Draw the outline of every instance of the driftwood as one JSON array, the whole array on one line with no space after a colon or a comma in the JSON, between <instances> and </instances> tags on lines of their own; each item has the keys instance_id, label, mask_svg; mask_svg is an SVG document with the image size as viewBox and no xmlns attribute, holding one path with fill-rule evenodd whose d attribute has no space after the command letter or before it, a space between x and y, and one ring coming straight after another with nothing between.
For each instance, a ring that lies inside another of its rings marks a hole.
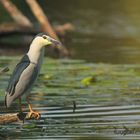
<instances>
[{"instance_id":1,"label":"driftwood","mask_svg":"<svg viewBox=\"0 0 140 140\"><path fill-rule=\"evenodd\" d=\"M22 14L21 12L11 1L7 0L0 0L0 1L7 11L9 13L16 23L20 25L21 26L30 27L34 26L32 24L27 17Z\"/></svg>"},{"instance_id":2,"label":"driftwood","mask_svg":"<svg viewBox=\"0 0 140 140\"><path fill-rule=\"evenodd\" d=\"M19 113L21 114L17 113L12 113L14 114L5 114L0 116L0 124L6 124L16 122L20 121L19 122L23 121L21 122L24 122L26 120L32 120L30 119L34 120L32 119L38 119L36 115L34 113L30 118L29 113Z\"/></svg>"},{"instance_id":3,"label":"driftwood","mask_svg":"<svg viewBox=\"0 0 140 140\"><path fill-rule=\"evenodd\" d=\"M15 122L18 121L18 117L17 114L8 114L4 115L1 115L0 118L0 124L6 124L11 122Z\"/></svg>"}]
</instances>

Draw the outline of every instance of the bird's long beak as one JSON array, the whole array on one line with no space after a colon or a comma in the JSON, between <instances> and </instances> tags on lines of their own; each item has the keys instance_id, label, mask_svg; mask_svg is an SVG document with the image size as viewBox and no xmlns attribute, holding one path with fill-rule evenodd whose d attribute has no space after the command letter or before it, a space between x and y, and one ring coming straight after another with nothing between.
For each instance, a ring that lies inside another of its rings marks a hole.
<instances>
[{"instance_id":1,"label":"bird's long beak","mask_svg":"<svg viewBox=\"0 0 140 140\"><path fill-rule=\"evenodd\" d=\"M65 47L66 46L62 46L64 45L59 41L50 37L47 38L50 43L50 47L51 46L59 52L59 57L64 57L64 54L66 56L67 55L68 57L69 54Z\"/></svg>"},{"instance_id":2,"label":"bird's long beak","mask_svg":"<svg viewBox=\"0 0 140 140\"><path fill-rule=\"evenodd\" d=\"M60 49L61 49L63 45L62 44L61 42L52 38L49 38L49 41L52 42L52 46L57 48Z\"/></svg>"}]
</instances>

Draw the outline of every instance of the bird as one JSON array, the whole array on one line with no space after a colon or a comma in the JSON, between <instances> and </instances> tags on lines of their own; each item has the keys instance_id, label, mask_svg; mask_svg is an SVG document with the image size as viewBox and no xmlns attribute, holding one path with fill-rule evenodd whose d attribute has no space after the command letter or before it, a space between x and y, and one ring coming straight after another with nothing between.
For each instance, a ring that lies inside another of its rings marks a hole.
<instances>
[{"instance_id":1,"label":"bird","mask_svg":"<svg viewBox=\"0 0 140 140\"><path fill-rule=\"evenodd\" d=\"M29 118L32 117L33 113L35 115L37 119L40 117L40 113L33 110L33 109L29 101L29 98L28 93L30 93L34 83L35 82L40 71L41 66L43 61L44 55L45 46L46 47L52 46L58 48L62 45L60 41L56 40L49 36L45 33L38 33L34 38L31 43L28 51L21 59L17 64L9 80L9 82L5 92L5 104L6 108L9 108L13 102L17 99L19 99L19 111L22 112L21 102L21 98L24 94L26 96L26 100L28 104L29 110Z\"/></svg>"}]
</instances>

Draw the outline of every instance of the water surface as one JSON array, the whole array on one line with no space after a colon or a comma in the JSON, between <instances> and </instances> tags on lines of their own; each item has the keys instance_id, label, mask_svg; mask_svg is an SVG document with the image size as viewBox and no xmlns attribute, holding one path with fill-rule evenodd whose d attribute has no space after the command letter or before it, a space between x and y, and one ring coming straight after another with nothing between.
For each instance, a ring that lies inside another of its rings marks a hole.
<instances>
[{"instance_id":1,"label":"water surface","mask_svg":"<svg viewBox=\"0 0 140 140\"><path fill-rule=\"evenodd\" d=\"M30 95L30 100L35 110L39 111L41 114L41 118L38 120L33 120L27 121L23 124L19 122L14 123L7 125L0 125L0 138L9 139L63 139L67 140L72 139L72 140L79 139L114 139L139 139L140 131L139 123L140 113L140 106L139 102L140 96L140 71L140 65L120 65L98 64L87 63L81 60L54 60L46 58L41 73ZM10 68L10 72L6 73L0 77L0 102L1 106L0 110L0 114L18 112L18 105L15 101L10 109L5 109L4 104L4 91L6 87L9 76L15 64L19 57L0 57L0 63L1 67L8 65ZM27 102L23 99L23 107L25 112L28 112ZM73 112L73 102L76 102L76 108L75 112Z\"/></svg>"}]
</instances>

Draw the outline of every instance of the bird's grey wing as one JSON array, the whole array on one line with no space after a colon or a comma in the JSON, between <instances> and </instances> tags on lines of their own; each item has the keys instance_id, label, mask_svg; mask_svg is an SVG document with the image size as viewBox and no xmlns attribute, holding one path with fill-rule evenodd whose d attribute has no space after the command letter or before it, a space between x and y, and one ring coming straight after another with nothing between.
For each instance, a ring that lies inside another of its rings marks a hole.
<instances>
[{"instance_id":1,"label":"bird's grey wing","mask_svg":"<svg viewBox=\"0 0 140 140\"><path fill-rule=\"evenodd\" d=\"M35 81L38 75L39 70L37 64L36 67L35 65L30 73L27 73L31 76L26 75L28 76L24 76L29 78L28 79L26 82L26 87L23 92L23 93L26 92L31 88Z\"/></svg>"},{"instance_id":2,"label":"bird's grey wing","mask_svg":"<svg viewBox=\"0 0 140 140\"><path fill-rule=\"evenodd\" d=\"M19 79L22 72L29 66L30 62L29 57L26 55L25 55L16 66L16 67L13 72L13 73L10 78L8 86L6 90L6 94L7 92L11 97L13 95L15 91L15 87L18 82Z\"/></svg>"},{"instance_id":3,"label":"bird's grey wing","mask_svg":"<svg viewBox=\"0 0 140 140\"><path fill-rule=\"evenodd\" d=\"M19 74L17 78L17 75L15 79L15 80L12 81L12 77L11 80L9 83L9 88L6 89L8 89L6 93L5 99L5 103L6 107L10 107L10 106L14 100L21 96L28 91L29 91L36 79L38 74L38 66L34 64L31 61L30 63L26 68L25 65L26 64L19 66L19 68L24 70L22 72L19 70L15 71L18 73L19 71L21 72L20 76ZM26 63L28 62L23 62ZM15 74L16 75L16 72Z\"/></svg>"}]
</instances>

